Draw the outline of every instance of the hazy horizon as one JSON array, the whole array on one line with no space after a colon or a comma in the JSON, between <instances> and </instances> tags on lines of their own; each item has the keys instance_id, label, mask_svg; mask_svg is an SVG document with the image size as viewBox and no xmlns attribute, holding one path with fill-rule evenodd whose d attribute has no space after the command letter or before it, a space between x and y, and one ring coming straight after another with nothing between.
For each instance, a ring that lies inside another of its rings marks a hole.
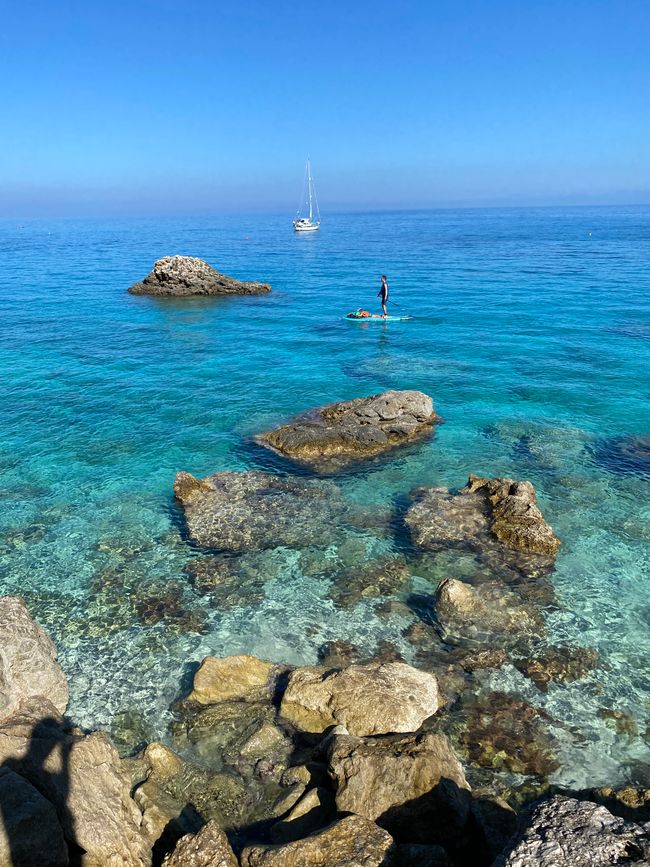
<instances>
[{"instance_id":1,"label":"hazy horizon","mask_svg":"<svg viewBox=\"0 0 650 867\"><path fill-rule=\"evenodd\" d=\"M171 0L144 0L94 8L72 0L57 8L39 0L25 7L7 9L0 38L4 128L0 143L0 216L12 219L262 212L296 213L306 157L310 155L322 211L642 204L650 203L650 114L647 109L650 75L646 48L650 25L650 6L632 0L628 3L575 1L570 8L556 0L535 7L504 0L493 3L405 2L398 11L391 3L330 4L326 10L299 8L282 0L271 7L255 0L242 11L199 0L182 9Z\"/></svg>"}]
</instances>

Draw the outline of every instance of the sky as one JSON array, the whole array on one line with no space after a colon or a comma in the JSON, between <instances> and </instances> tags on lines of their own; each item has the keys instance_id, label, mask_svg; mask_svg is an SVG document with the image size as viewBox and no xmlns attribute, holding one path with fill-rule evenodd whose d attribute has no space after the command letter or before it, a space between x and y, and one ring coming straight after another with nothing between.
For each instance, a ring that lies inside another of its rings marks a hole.
<instances>
[{"instance_id":1,"label":"sky","mask_svg":"<svg viewBox=\"0 0 650 867\"><path fill-rule=\"evenodd\" d=\"M216 213L232 211L296 211L306 158L311 157L321 210L650 203L650 4L645 0L358 0L301 3L287 0L183 0L82 0L0 0L0 217Z\"/></svg>"}]
</instances>

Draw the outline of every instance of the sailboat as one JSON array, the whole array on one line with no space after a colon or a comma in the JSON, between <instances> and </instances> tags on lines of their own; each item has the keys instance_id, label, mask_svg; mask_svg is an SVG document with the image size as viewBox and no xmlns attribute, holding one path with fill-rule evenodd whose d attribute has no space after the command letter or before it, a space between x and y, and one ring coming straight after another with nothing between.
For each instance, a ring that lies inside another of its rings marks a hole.
<instances>
[{"instance_id":1,"label":"sailboat","mask_svg":"<svg viewBox=\"0 0 650 867\"><path fill-rule=\"evenodd\" d=\"M309 232L318 230L320 226L320 216L311 170L310 160L308 159L306 164L305 177L301 202L296 218L293 222L293 227L296 232ZM308 217L301 215L303 207L308 201L309 213Z\"/></svg>"}]
</instances>

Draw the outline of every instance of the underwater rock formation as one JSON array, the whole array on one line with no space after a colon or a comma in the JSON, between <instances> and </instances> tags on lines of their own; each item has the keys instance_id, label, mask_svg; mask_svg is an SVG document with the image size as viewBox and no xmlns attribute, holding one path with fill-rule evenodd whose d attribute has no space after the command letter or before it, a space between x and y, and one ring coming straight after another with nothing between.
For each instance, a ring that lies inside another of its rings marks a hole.
<instances>
[{"instance_id":1,"label":"underwater rock formation","mask_svg":"<svg viewBox=\"0 0 650 867\"><path fill-rule=\"evenodd\" d=\"M132 285L128 291L135 295L149 295L161 297L213 296L232 295L253 295L270 293L271 289L270 284L257 282L243 282L218 272L202 259L179 255L165 257L156 261L152 270L143 280Z\"/></svg>"},{"instance_id":2,"label":"underwater rock formation","mask_svg":"<svg viewBox=\"0 0 650 867\"><path fill-rule=\"evenodd\" d=\"M626 821L613 815L603 806L558 795L543 801L522 817L522 827L517 838L503 855L495 860L494 867L607 867L624 864L628 867L644 867L650 863L650 824L642 825Z\"/></svg>"},{"instance_id":3,"label":"underwater rock formation","mask_svg":"<svg viewBox=\"0 0 650 867\"><path fill-rule=\"evenodd\" d=\"M503 549L529 556L546 558L551 563L561 544L537 507L535 491L531 483L499 478L486 479L471 475L466 487L455 494L444 488L422 488L413 492L411 505L404 518L414 544L427 552L452 548L473 550L485 557L500 543L500 554L507 562L508 558ZM519 561L510 557L515 565Z\"/></svg>"},{"instance_id":4,"label":"underwater rock formation","mask_svg":"<svg viewBox=\"0 0 650 867\"><path fill-rule=\"evenodd\" d=\"M555 646L546 649L540 654L527 658L515 660L514 664L518 670L530 678L541 691L546 692L550 683L570 683L586 677L598 664L599 654L595 649L587 647Z\"/></svg>"},{"instance_id":5,"label":"underwater rock formation","mask_svg":"<svg viewBox=\"0 0 650 867\"><path fill-rule=\"evenodd\" d=\"M359 736L398 732L416 731L425 719L437 712L439 704L437 682L433 675L417 670L403 663L352 665L342 670L330 670L320 667L307 667L295 669L289 676L280 707L280 714L300 730L308 732L322 732L331 725L343 724L350 733Z\"/></svg>"},{"instance_id":6,"label":"underwater rock formation","mask_svg":"<svg viewBox=\"0 0 650 867\"><path fill-rule=\"evenodd\" d=\"M0 600L0 720L7 718L17 709L21 701L32 696L47 696L59 713L65 713L68 702L68 688L66 679L56 659L57 653L53 642L40 626L33 621L23 600L17 597L5 597Z\"/></svg>"},{"instance_id":7,"label":"underwater rock formation","mask_svg":"<svg viewBox=\"0 0 650 867\"><path fill-rule=\"evenodd\" d=\"M192 541L202 547L231 552L253 551L282 546L303 547L307 544L326 546L334 539L337 525L344 518L348 508L338 488L329 481L299 479L256 471L235 472L225 471L200 480L185 471L177 474L174 487L176 497L183 507L189 535Z\"/></svg>"},{"instance_id":8,"label":"underwater rock formation","mask_svg":"<svg viewBox=\"0 0 650 867\"><path fill-rule=\"evenodd\" d=\"M632 435L634 436L614 437L600 441L593 450L594 458L598 464L611 472L623 475L635 475L650 479L650 435Z\"/></svg>"},{"instance_id":9,"label":"underwater rock formation","mask_svg":"<svg viewBox=\"0 0 650 867\"><path fill-rule=\"evenodd\" d=\"M376 395L332 404L300 415L290 422L257 437L258 442L282 455L319 471L331 471L339 469L351 462L386 452L397 446L422 438L431 432L434 424L440 420L435 413L432 399L420 391L389 391Z\"/></svg>"}]
</instances>

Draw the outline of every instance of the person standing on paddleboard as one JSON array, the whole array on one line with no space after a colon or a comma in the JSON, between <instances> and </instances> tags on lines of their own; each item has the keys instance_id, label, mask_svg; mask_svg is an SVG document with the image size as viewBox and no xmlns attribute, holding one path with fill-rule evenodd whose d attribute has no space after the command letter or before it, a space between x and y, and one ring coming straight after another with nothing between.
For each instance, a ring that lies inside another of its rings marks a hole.
<instances>
[{"instance_id":1,"label":"person standing on paddleboard","mask_svg":"<svg viewBox=\"0 0 650 867\"><path fill-rule=\"evenodd\" d=\"M381 286L380 290L377 294L378 297L381 297L381 302L383 313L383 317L386 318L387 316L387 310L386 305L388 300L389 294L389 288L387 283L387 279L386 275L381 275Z\"/></svg>"}]
</instances>

